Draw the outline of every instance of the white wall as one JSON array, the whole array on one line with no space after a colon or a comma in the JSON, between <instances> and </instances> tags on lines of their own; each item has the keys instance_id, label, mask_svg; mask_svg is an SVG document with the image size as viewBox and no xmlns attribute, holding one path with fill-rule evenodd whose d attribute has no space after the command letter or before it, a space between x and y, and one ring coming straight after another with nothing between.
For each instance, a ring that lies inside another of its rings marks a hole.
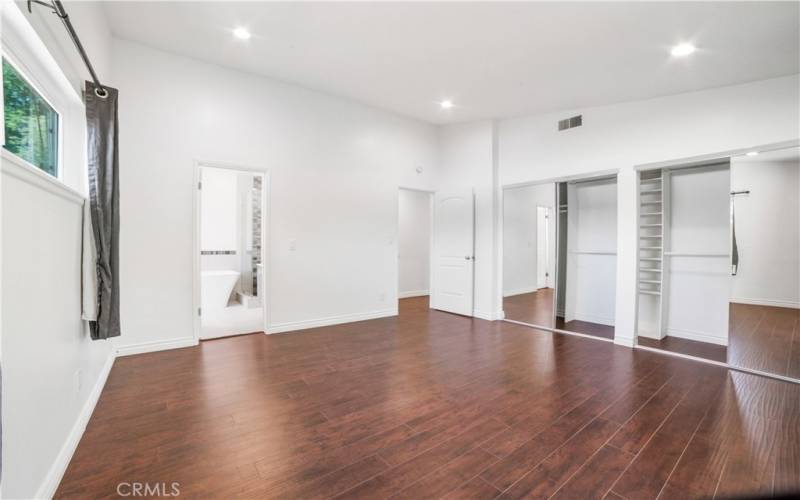
<instances>
[{"instance_id":1,"label":"white wall","mask_svg":"<svg viewBox=\"0 0 800 500\"><path fill-rule=\"evenodd\" d=\"M768 161L769 154L762 154L759 161L742 160L735 158L731 160L731 190L750 190L750 195L740 195L735 198L736 232L740 261L737 275L732 278L731 301L765 305L800 308L800 164L796 158L782 161Z\"/></svg>"},{"instance_id":2,"label":"white wall","mask_svg":"<svg viewBox=\"0 0 800 500\"><path fill-rule=\"evenodd\" d=\"M688 255L667 256L669 277L667 290L666 333L670 336L723 345L728 345L728 330L730 282L730 169L725 166L673 170L668 174L670 181L669 219L669 246L665 251L683 254L718 254L718 257L700 257Z\"/></svg>"},{"instance_id":3,"label":"white wall","mask_svg":"<svg viewBox=\"0 0 800 500\"><path fill-rule=\"evenodd\" d=\"M201 251L240 251L240 230L241 218L239 212L240 202L239 198L238 171L210 168L203 168L201 173L203 185L201 192Z\"/></svg>"},{"instance_id":4,"label":"white wall","mask_svg":"<svg viewBox=\"0 0 800 500\"><path fill-rule=\"evenodd\" d=\"M502 204L503 208L502 239L503 264L502 269L503 278L502 283L504 296L531 292L537 290L537 243L537 206L549 207L550 218L549 230L550 254L548 273L552 280L555 276L555 215L555 186L551 183L534 185L504 189Z\"/></svg>"},{"instance_id":5,"label":"white wall","mask_svg":"<svg viewBox=\"0 0 800 500\"><path fill-rule=\"evenodd\" d=\"M45 41L41 52L49 55L52 64L43 67L57 76L60 68L66 76L65 95L72 94L68 111L73 114L64 122L64 182L69 188L38 175L17 164L4 151L2 165L2 277L3 463L2 494L3 498L32 498L52 495L82 432L113 360L113 341L90 341L86 326L80 319L81 209L86 180L85 163L85 119L79 96L86 73L60 21L46 9L36 7L34 15L20 14ZM110 37L100 4L67 3L67 8L101 77L108 78ZM32 31L26 47L35 51L38 37ZM4 2L4 15L17 6ZM12 25L4 21L4 36ZM30 57L25 62L34 65Z\"/></svg>"},{"instance_id":6,"label":"white wall","mask_svg":"<svg viewBox=\"0 0 800 500\"><path fill-rule=\"evenodd\" d=\"M192 232L193 160L198 159L269 168L269 260L267 264L269 316L272 331L393 314L397 307L397 187L433 189L436 169L437 139L435 127L374 109L293 86L158 51L130 42L114 39L114 79L120 90L121 231L122 345L131 350L191 345L194 316L192 302Z\"/></svg>"},{"instance_id":7,"label":"white wall","mask_svg":"<svg viewBox=\"0 0 800 500\"><path fill-rule=\"evenodd\" d=\"M400 189L398 204L398 230L399 298L428 295L430 278L431 226L432 195L427 192L404 189Z\"/></svg>"},{"instance_id":8,"label":"white wall","mask_svg":"<svg viewBox=\"0 0 800 500\"><path fill-rule=\"evenodd\" d=\"M499 209L499 190L497 182L495 126L491 121L442 126L439 133L440 174L438 184L441 188L454 189L472 188L475 193L476 204L475 227L475 276L474 315L486 319L499 319L502 301L498 271L500 267L499 230L501 213Z\"/></svg>"},{"instance_id":9,"label":"white wall","mask_svg":"<svg viewBox=\"0 0 800 500\"><path fill-rule=\"evenodd\" d=\"M616 307L616 336L619 343L632 345L635 326L636 300L636 221L637 186L634 165L669 160L797 139L800 135L800 79L795 75L787 77L642 101L501 120L497 124L500 183L504 185L614 169L618 169L618 257ZM557 119L583 113L583 127L557 132Z\"/></svg>"}]
</instances>

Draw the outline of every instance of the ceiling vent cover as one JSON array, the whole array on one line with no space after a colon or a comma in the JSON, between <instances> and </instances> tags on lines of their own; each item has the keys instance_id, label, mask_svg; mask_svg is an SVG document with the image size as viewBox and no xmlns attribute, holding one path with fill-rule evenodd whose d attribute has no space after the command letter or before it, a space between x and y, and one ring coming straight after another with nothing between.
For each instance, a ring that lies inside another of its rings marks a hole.
<instances>
[{"instance_id":1,"label":"ceiling vent cover","mask_svg":"<svg viewBox=\"0 0 800 500\"><path fill-rule=\"evenodd\" d=\"M558 130L560 131L581 126L582 124L582 115L578 115L576 116L561 120L558 123Z\"/></svg>"}]
</instances>

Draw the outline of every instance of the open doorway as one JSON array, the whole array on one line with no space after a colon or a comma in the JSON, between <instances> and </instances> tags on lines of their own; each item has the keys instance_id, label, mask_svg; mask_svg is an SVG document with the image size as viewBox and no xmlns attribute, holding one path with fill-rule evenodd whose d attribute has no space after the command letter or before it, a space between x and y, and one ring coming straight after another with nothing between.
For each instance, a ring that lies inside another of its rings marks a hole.
<instances>
[{"instance_id":1,"label":"open doorway","mask_svg":"<svg viewBox=\"0 0 800 500\"><path fill-rule=\"evenodd\" d=\"M403 188L399 190L398 207L398 308L415 307L429 308L431 264L432 194L432 192Z\"/></svg>"},{"instance_id":2,"label":"open doorway","mask_svg":"<svg viewBox=\"0 0 800 500\"><path fill-rule=\"evenodd\" d=\"M265 331L266 319L265 241L266 199L266 172L254 169L206 163L197 165L197 178L195 254L195 298L197 305L196 335L202 340Z\"/></svg>"}]
</instances>

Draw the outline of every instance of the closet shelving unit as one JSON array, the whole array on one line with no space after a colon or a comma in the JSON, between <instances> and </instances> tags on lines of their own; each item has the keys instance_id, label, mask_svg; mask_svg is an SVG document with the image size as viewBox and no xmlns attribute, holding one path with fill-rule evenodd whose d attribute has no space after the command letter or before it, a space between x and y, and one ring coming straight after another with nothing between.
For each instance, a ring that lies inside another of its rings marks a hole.
<instances>
[{"instance_id":1,"label":"closet shelving unit","mask_svg":"<svg viewBox=\"0 0 800 500\"><path fill-rule=\"evenodd\" d=\"M637 288L639 296L639 335L651 338L661 339L664 335L663 321L666 299L662 292L668 289L665 282L668 278L668 259L665 258L664 249L668 248L669 204L669 186L668 171L661 169L640 172L639 189L639 221L638 234L639 242Z\"/></svg>"}]
</instances>

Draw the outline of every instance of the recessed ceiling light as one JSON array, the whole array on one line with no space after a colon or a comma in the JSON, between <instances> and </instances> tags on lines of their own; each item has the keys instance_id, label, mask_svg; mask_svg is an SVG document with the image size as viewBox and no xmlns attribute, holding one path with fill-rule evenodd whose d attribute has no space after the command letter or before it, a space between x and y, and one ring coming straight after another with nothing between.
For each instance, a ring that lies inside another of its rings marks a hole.
<instances>
[{"instance_id":1,"label":"recessed ceiling light","mask_svg":"<svg viewBox=\"0 0 800 500\"><path fill-rule=\"evenodd\" d=\"M234 36L239 39L246 40L252 37L250 33L246 28L242 27L238 27L233 30L233 32Z\"/></svg>"},{"instance_id":2,"label":"recessed ceiling light","mask_svg":"<svg viewBox=\"0 0 800 500\"><path fill-rule=\"evenodd\" d=\"M452 101L450 100L444 100L440 102L440 107L443 109L450 109L454 107L454 105Z\"/></svg>"},{"instance_id":3,"label":"recessed ceiling light","mask_svg":"<svg viewBox=\"0 0 800 500\"><path fill-rule=\"evenodd\" d=\"M696 47L690 43L683 43L672 47L671 52L672 56L679 57L687 56L696 51Z\"/></svg>"},{"instance_id":4,"label":"recessed ceiling light","mask_svg":"<svg viewBox=\"0 0 800 500\"><path fill-rule=\"evenodd\" d=\"M760 153L757 151L751 151L746 153L746 156L756 156Z\"/></svg>"}]
</instances>

